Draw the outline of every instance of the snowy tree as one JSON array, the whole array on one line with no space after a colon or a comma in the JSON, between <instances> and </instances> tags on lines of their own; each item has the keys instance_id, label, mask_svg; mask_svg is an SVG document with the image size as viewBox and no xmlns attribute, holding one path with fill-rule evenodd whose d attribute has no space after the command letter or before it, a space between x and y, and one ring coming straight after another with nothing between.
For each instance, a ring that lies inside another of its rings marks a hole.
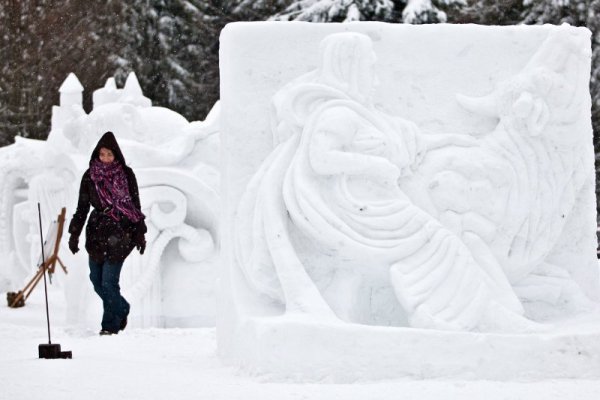
<instances>
[{"instance_id":1,"label":"snowy tree","mask_svg":"<svg viewBox=\"0 0 600 400\"><path fill-rule=\"evenodd\" d=\"M159 105L174 108L177 103L187 100L180 95L183 90L184 80L190 75L179 59L183 56L180 52L184 41L185 19L191 15L187 14L182 17L174 13L174 7L169 7L166 1L158 0L132 2L126 7L126 18L121 27L121 34L126 45L119 51L119 57L115 61L117 65L116 77L119 84L123 84L129 72L135 71L145 94Z\"/></svg>"},{"instance_id":2,"label":"snowy tree","mask_svg":"<svg viewBox=\"0 0 600 400\"><path fill-rule=\"evenodd\" d=\"M226 23L234 21L233 10L238 3L213 0L206 1L192 0L147 0L130 3L126 11L126 21L121 28L121 34L126 44L120 53L116 75L118 83L123 83L129 71L135 71L145 94L153 100L154 104L168 107L175 110L191 120L203 119L219 97L218 58L219 32Z\"/></svg>"},{"instance_id":3,"label":"snowy tree","mask_svg":"<svg viewBox=\"0 0 600 400\"><path fill-rule=\"evenodd\" d=\"M389 0L302 0L290 4L284 11L276 16L275 19L282 20L292 20L316 22L343 22L365 20L392 20L394 9L394 2Z\"/></svg>"},{"instance_id":4,"label":"snowy tree","mask_svg":"<svg viewBox=\"0 0 600 400\"><path fill-rule=\"evenodd\" d=\"M232 13L238 18L249 21L256 21L265 20L272 16L281 12L287 8L292 2L292 0L232 0L228 2L233 5Z\"/></svg>"},{"instance_id":5,"label":"snowy tree","mask_svg":"<svg viewBox=\"0 0 600 400\"><path fill-rule=\"evenodd\" d=\"M116 31L114 25L113 16L118 15L121 9L119 1L92 2L71 0L12 0L0 3L0 25L3 33L0 37L1 60L0 71L0 145L11 143L15 136L45 138L49 129L52 105L58 102L58 88L70 72L75 72L86 87L101 85L110 67L108 60L112 51ZM91 93L87 93L84 99L88 109L91 102Z\"/></svg>"},{"instance_id":6,"label":"snowy tree","mask_svg":"<svg viewBox=\"0 0 600 400\"><path fill-rule=\"evenodd\" d=\"M402 12L402 21L406 23L416 24L442 22L449 22L447 18L447 11L453 11L464 7L466 4L466 0L441 0L437 1L433 0L408 0Z\"/></svg>"},{"instance_id":7,"label":"snowy tree","mask_svg":"<svg viewBox=\"0 0 600 400\"><path fill-rule=\"evenodd\" d=\"M468 0L463 7L454 7L448 11L448 22L457 23L475 23L485 25L508 25L521 23L522 19L522 14L524 9L523 0Z\"/></svg>"},{"instance_id":8,"label":"snowy tree","mask_svg":"<svg viewBox=\"0 0 600 400\"><path fill-rule=\"evenodd\" d=\"M523 0L523 4L525 8L524 18L522 22L526 24L559 23L568 23L575 26L585 26L587 21L587 11L590 1L584 0Z\"/></svg>"},{"instance_id":9,"label":"snowy tree","mask_svg":"<svg viewBox=\"0 0 600 400\"><path fill-rule=\"evenodd\" d=\"M2 63L0 67L0 131L3 135L0 144L4 145L10 143L15 135L29 136L37 129L35 118L41 116L38 110L40 99L36 89L29 86L28 81L35 80L40 75L43 64L35 57L43 47L43 43L35 38L29 28L29 23L41 18L40 8L30 1L11 1L0 3L0 24L3 28L3 33L0 37L0 47L2 51Z\"/></svg>"},{"instance_id":10,"label":"snowy tree","mask_svg":"<svg viewBox=\"0 0 600 400\"><path fill-rule=\"evenodd\" d=\"M283 10L274 15L271 19L288 21L292 20L316 22L381 21L415 23L423 23L442 22L446 21L446 13L442 10L465 5L465 0L298 0L296 1L278 2L280 6L286 5Z\"/></svg>"}]
</instances>

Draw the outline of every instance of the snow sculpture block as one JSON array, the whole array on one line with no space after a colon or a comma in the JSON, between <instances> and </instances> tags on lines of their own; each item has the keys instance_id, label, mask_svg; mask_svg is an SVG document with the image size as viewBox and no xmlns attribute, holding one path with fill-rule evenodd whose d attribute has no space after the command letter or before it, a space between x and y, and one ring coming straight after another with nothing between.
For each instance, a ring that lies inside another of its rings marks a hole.
<instances>
[{"instance_id":1,"label":"snow sculpture block","mask_svg":"<svg viewBox=\"0 0 600 400\"><path fill-rule=\"evenodd\" d=\"M221 78L224 218L223 223L223 268L218 326L219 350L225 358L259 371L315 379L385 378L401 375L497 378L600 375L600 366L571 345L575 317L593 332L577 339L589 355L600 349L599 282L595 229L594 163L588 84L590 68L590 32L584 28L558 27L405 26L376 23L342 24L241 24L228 25L221 35ZM525 350L532 356L531 362L520 363Z\"/></svg>"}]
</instances>

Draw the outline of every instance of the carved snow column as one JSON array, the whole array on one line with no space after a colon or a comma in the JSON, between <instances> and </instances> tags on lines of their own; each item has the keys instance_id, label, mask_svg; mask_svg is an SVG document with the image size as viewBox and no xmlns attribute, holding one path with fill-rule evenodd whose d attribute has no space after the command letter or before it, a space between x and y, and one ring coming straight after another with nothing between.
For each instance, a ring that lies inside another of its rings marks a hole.
<instances>
[{"instance_id":1,"label":"carved snow column","mask_svg":"<svg viewBox=\"0 0 600 400\"><path fill-rule=\"evenodd\" d=\"M74 73L70 73L59 89L60 95L60 107L69 107L75 105L82 106L82 97L83 87L78 79Z\"/></svg>"}]
</instances>

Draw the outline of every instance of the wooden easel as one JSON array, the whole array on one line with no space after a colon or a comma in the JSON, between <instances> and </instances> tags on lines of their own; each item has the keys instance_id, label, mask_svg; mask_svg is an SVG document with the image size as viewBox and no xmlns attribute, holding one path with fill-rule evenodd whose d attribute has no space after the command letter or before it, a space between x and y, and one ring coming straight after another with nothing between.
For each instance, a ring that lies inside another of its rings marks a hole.
<instances>
[{"instance_id":1,"label":"wooden easel","mask_svg":"<svg viewBox=\"0 0 600 400\"><path fill-rule=\"evenodd\" d=\"M59 258L58 253L63 232L66 212L66 208L63 207L58 217L57 224L56 238L52 252L45 261L41 263L34 277L27 283L23 289L16 293L12 292L7 294L8 305L12 308L16 308L24 306L27 299L43 276L46 271L52 275L55 271L57 261L66 275L68 273L66 267Z\"/></svg>"}]
</instances>

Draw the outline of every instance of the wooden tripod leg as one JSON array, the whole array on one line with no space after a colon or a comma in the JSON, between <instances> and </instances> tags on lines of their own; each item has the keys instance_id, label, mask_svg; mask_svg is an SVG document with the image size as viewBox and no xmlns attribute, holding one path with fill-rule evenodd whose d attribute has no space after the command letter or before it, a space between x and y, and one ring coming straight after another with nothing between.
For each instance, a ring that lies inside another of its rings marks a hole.
<instances>
[{"instance_id":1,"label":"wooden tripod leg","mask_svg":"<svg viewBox=\"0 0 600 400\"><path fill-rule=\"evenodd\" d=\"M38 276L40 273L42 269L40 267L34 276L27 284L23 289L23 290L21 291L26 292L33 283L37 280Z\"/></svg>"},{"instance_id":2,"label":"wooden tripod leg","mask_svg":"<svg viewBox=\"0 0 600 400\"><path fill-rule=\"evenodd\" d=\"M16 306L23 297L23 292L21 291L19 291L13 300L10 304L9 307L14 308L16 308Z\"/></svg>"},{"instance_id":3,"label":"wooden tripod leg","mask_svg":"<svg viewBox=\"0 0 600 400\"><path fill-rule=\"evenodd\" d=\"M23 289L24 290L19 290L19 291L17 295L10 304L10 308L16 306L18 302L22 299L25 293L30 288L32 284L34 286L30 289L33 290L33 289L38 282L41 275L40 274L41 269L38 269L38 270L35 274ZM22 300L24 301L28 298L26 296L26 298ZM31 291L28 292L31 293Z\"/></svg>"},{"instance_id":4,"label":"wooden tripod leg","mask_svg":"<svg viewBox=\"0 0 600 400\"><path fill-rule=\"evenodd\" d=\"M40 268L37 273L35 277L35 281L31 287L26 295L25 294L24 300L28 300L27 299L30 295L43 276L44 272L45 272L45 268Z\"/></svg>"},{"instance_id":5,"label":"wooden tripod leg","mask_svg":"<svg viewBox=\"0 0 600 400\"><path fill-rule=\"evenodd\" d=\"M66 266L63 263L59 257L56 257L57 260L59 264L63 270L65 274L69 274L68 273Z\"/></svg>"},{"instance_id":6,"label":"wooden tripod leg","mask_svg":"<svg viewBox=\"0 0 600 400\"><path fill-rule=\"evenodd\" d=\"M24 302L25 301L29 295L29 294L23 299L24 296L26 292L31 293L31 291L37 284L38 283L41 276L40 272L43 270L40 267L34 276L26 285L22 290L18 292L17 296L15 297L10 305L10 307L15 307L22 298Z\"/></svg>"}]
</instances>

